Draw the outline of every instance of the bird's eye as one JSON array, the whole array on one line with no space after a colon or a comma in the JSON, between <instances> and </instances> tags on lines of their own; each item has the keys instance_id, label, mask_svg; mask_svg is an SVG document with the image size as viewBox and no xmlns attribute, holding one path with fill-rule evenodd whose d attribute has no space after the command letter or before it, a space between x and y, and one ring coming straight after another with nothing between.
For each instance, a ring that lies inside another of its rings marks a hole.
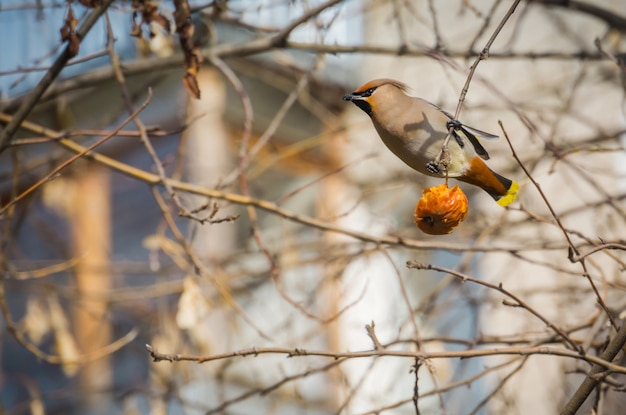
<instances>
[{"instance_id":1,"label":"bird's eye","mask_svg":"<svg viewBox=\"0 0 626 415\"><path fill-rule=\"evenodd\" d=\"M378 88L376 87L372 87L359 93L360 96L363 97L367 97L371 96L373 92Z\"/></svg>"}]
</instances>

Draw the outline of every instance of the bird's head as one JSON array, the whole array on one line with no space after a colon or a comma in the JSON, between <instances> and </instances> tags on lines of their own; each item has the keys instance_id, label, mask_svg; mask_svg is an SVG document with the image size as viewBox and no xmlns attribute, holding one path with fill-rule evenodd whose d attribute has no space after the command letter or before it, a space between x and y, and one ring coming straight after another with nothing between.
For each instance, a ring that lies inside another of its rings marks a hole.
<instances>
[{"instance_id":1,"label":"bird's head","mask_svg":"<svg viewBox=\"0 0 626 415\"><path fill-rule=\"evenodd\" d=\"M402 96L406 96L405 93L408 89L407 85L401 82L389 79L377 79L366 83L358 88L353 92L344 96L343 100L352 102L371 117L378 107L387 103L393 103L395 97Z\"/></svg>"}]
</instances>

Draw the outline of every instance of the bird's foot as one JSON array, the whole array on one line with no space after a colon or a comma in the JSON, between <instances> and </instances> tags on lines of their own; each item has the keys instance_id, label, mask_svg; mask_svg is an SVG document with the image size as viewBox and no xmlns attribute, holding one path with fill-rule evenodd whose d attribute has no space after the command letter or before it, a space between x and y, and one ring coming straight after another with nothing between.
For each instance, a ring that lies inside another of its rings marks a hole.
<instances>
[{"instance_id":1,"label":"bird's foot","mask_svg":"<svg viewBox=\"0 0 626 415\"><path fill-rule=\"evenodd\" d=\"M432 174L437 174L437 175L441 174L441 171L439 167L439 163L436 161L431 161L427 163L426 166L427 171L431 173Z\"/></svg>"},{"instance_id":2,"label":"bird's foot","mask_svg":"<svg viewBox=\"0 0 626 415\"><path fill-rule=\"evenodd\" d=\"M444 145L439 153L436 158L432 161L428 162L425 166L428 172L434 175L443 175L445 171L446 176L447 174L448 167L451 162L451 155L447 145Z\"/></svg>"}]
</instances>

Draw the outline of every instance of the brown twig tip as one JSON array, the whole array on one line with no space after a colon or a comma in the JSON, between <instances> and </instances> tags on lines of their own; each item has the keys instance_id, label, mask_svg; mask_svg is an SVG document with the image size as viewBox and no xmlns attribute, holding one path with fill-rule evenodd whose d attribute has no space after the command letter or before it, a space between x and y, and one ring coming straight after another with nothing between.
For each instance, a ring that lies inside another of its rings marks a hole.
<instances>
[{"instance_id":1,"label":"brown twig tip","mask_svg":"<svg viewBox=\"0 0 626 415\"><path fill-rule=\"evenodd\" d=\"M412 260L406 262L406 264L407 268L414 269L419 269L424 270L431 269L431 265L429 264L422 263L418 261Z\"/></svg>"},{"instance_id":2,"label":"brown twig tip","mask_svg":"<svg viewBox=\"0 0 626 415\"><path fill-rule=\"evenodd\" d=\"M366 330L368 335L371 339L374 345L374 349L378 351L382 350L383 348L382 344L379 341L375 332L375 324L373 320L370 324L366 324L365 327Z\"/></svg>"},{"instance_id":3,"label":"brown twig tip","mask_svg":"<svg viewBox=\"0 0 626 415\"><path fill-rule=\"evenodd\" d=\"M603 47L600 39L596 37L594 41L594 44L602 56L612 61L619 67L622 72L626 72L626 60L623 54L615 55L606 51Z\"/></svg>"},{"instance_id":4,"label":"brown twig tip","mask_svg":"<svg viewBox=\"0 0 626 415\"><path fill-rule=\"evenodd\" d=\"M583 260L588 256L597 252L605 250L626 250L626 245L621 243L611 243L613 242L605 243L600 238L601 245L596 246L584 253L575 254L577 253L570 247L568 251L568 258L572 263L579 262Z\"/></svg>"},{"instance_id":5,"label":"brown twig tip","mask_svg":"<svg viewBox=\"0 0 626 415\"><path fill-rule=\"evenodd\" d=\"M515 302L504 299L503 301L502 299L502 304L506 306L513 307L521 307L520 304Z\"/></svg>"},{"instance_id":6,"label":"brown twig tip","mask_svg":"<svg viewBox=\"0 0 626 415\"><path fill-rule=\"evenodd\" d=\"M149 352L153 362L167 361L172 362L180 360L180 355L171 355L159 353L158 350L149 344L145 345L147 351Z\"/></svg>"}]
</instances>

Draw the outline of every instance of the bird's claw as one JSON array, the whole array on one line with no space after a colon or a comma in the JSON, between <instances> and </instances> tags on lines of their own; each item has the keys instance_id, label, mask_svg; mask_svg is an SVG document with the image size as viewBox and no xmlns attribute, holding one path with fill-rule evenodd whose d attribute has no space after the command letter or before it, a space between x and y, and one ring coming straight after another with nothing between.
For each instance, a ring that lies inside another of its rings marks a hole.
<instances>
[{"instance_id":1,"label":"bird's claw","mask_svg":"<svg viewBox=\"0 0 626 415\"><path fill-rule=\"evenodd\" d=\"M427 163L426 168L429 173L437 175L443 175L442 171L447 173L448 167L451 162L451 155L448 148L445 144L440 152L434 160Z\"/></svg>"},{"instance_id":2,"label":"bird's claw","mask_svg":"<svg viewBox=\"0 0 626 415\"><path fill-rule=\"evenodd\" d=\"M439 167L439 163L435 161L431 161L427 163L426 166L427 171L433 174L440 174L441 172L440 168Z\"/></svg>"}]
</instances>

